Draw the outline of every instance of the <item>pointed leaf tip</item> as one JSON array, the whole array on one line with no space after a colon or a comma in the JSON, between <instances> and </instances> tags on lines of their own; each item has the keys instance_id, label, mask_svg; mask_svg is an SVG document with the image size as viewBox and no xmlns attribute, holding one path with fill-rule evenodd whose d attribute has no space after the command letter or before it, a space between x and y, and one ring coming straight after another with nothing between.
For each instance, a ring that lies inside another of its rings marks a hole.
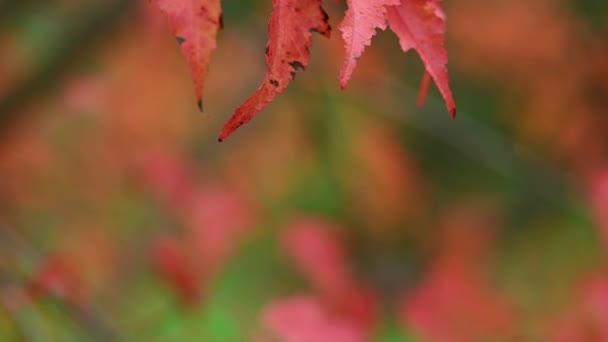
<instances>
[{"instance_id":1,"label":"pointed leaf tip","mask_svg":"<svg viewBox=\"0 0 608 342\"><path fill-rule=\"evenodd\" d=\"M283 92L299 70L307 69L310 58L309 48L312 44L312 32L317 32L329 38L331 29L326 12L322 9L320 0L273 0L273 12L268 24L269 39L266 52L266 62L268 69L264 82L235 112L223 128L220 134L220 140L224 140L243 124L248 122L267 105L274 100L275 96Z\"/></svg>"},{"instance_id":2,"label":"pointed leaf tip","mask_svg":"<svg viewBox=\"0 0 608 342\"><path fill-rule=\"evenodd\" d=\"M398 36L401 47L404 53L413 48L417 51L425 65L426 72L432 77L444 100L450 116L455 117L456 107L450 87L447 66L447 53L444 47L445 23L445 16L440 7L441 0L402 0L400 5L388 7L387 16L391 30ZM425 90L422 85L421 96Z\"/></svg>"},{"instance_id":3,"label":"pointed leaf tip","mask_svg":"<svg viewBox=\"0 0 608 342\"><path fill-rule=\"evenodd\" d=\"M182 53L187 60L191 72L197 99L202 99L204 90L204 80L207 74L212 51L216 48L216 37L222 23L222 14L220 0L156 0L158 6L167 16L170 30L176 38Z\"/></svg>"}]
</instances>

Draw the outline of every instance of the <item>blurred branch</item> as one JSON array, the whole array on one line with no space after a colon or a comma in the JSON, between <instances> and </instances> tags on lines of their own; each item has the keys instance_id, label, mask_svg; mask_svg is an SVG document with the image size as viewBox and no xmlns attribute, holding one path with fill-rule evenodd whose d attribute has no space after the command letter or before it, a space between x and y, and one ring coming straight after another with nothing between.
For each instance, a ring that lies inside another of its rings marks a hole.
<instances>
[{"instance_id":1,"label":"blurred branch","mask_svg":"<svg viewBox=\"0 0 608 342\"><path fill-rule=\"evenodd\" d=\"M88 12L78 16L78 21L72 25L66 25L63 30L62 40L58 41L49 57L41 60L35 72L23 81L18 83L8 90L0 100L0 133L6 130L17 117L17 112L32 97L49 88L70 65L72 56L86 49L91 47L103 37L112 34L119 21L129 13L135 2L131 0L114 0L112 1L101 1L100 5L92 6ZM0 4L0 8L11 7L18 2L5 0Z\"/></svg>"}]
</instances>

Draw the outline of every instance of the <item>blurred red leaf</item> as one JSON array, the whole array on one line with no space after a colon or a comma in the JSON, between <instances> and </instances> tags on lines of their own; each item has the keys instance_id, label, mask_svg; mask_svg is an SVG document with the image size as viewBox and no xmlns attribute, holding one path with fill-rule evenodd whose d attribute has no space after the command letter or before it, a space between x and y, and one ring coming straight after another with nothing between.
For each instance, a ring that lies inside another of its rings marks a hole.
<instances>
[{"instance_id":1,"label":"blurred red leaf","mask_svg":"<svg viewBox=\"0 0 608 342\"><path fill-rule=\"evenodd\" d=\"M597 222L599 230L599 233L603 240L604 246L608 248L608 171L601 171L590 178L590 184L589 195L591 210Z\"/></svg>"},{"instance_id":2,"label":"blurred red leaf","mask_svg":"<svg viewBox=\"0 0 608 342\"><path fill-rule=\"evenodd\" d=\"M183 53L187 59L192 73L197 101L199 108L203 111L202 102L205 75L207 75L211 52L216 48L216 38L218 31L222 25L222 14L220 0L157 0L159 8L167 15L171 32L175 35Z\"/></svg>"},{"instance_id":3,"label":"blurred red leaf","mask_svg":"<svg viewBox=\"0 0 608 342\"><path fill-rule=\"evenodd\" d=\"M312 296L302 296L293 298L278 300L273 302L265 308L262 315L263 324L268 331L270 336L262 341L301 342L360 342L365 341L363 334L356 327L346 320L331 315L323 306L320 300Z\"/></svg>"},{"instance_id":4,"label":"blurred red leaf","mask_svg":"<svg viewBox=\"0 0 608 342\"><path fill-rule=\"evenodd\" d=\"M254 223L254 212L249 203L236 193L221 187L208 186L205 190L197 189L191 190L190 195L182 204L182 208L177 213L184 222L187 228L184 240L179 240L173 237L160 237L152 247L152 258L154 266L164 280L168 282L171 287L175 289L182 301L187 304L196 303L200 297L201 282L209 279L216 275L226 261L233 253L239 242L243 240L250 230ZM161 182L161 185L170 185L174 182Z\"/></svg>"},{"instance_id":5,"label":"blurred red leaf","mask_svg":"<svg viewBox=\"0 0 608 342\"><path fill-rule=\"evenodd\" d=\"M595 276L583 282L578 294L574 298L572 305L560 318L553 322L549 327L552 337L551 341L562 342L597 341L608 341L608 279L604 276Z\"/></svg>"},{"instance_id":6,"label":"blurred red leaf","mask_svg":"<svg viewBox=\"0 0 608 342\"><path fill-rule=\"evenodd\" d=\"M161 203L177 214L183 214L192 199L195 185L191 173L190 168L187 164L184 159L172 154L164 153L154 153L149 156L139 163L141 174L140 180L143 181L145 186L150 189Z\"/></svg>"},{"instance_id":7,"label":"blurred red leaf","mask_svg":"<svg viewBox=\"0 0 608 342\"><path fill-rule=\"evenodd\" d=\"M347 318L363 332L367 333L371 333L378 323L379 315L379 305L378 294L371 288L357 283L355 286L345 289L344 293L325 294L324 298L329 308L334 312L338 313L343 317Z\"/></svg>"},{"instance_id":8,"label":"blurred red leaf","mask_svg":"<svg viewBox=\"0 0 608 342\"><path fill-rule=\"evenodd\" d=\"M224 140L239 127L252 119L254 115L272 101L276 95L284 91L299 69L306 69L310 58L309 48L312 44L312 32L315 31L329 38L331 29L328 23L328 16L322 8L319 0L273 0L273 12L270 19L268 28L269 34L269 40L266 52L266 62L269 70L261 87L239 107L223 128L219 137L219 141Z\"/></svg>"},{"instance_id":9,"label":"blurred red leaf","mask_svg":"<svg viewBox=\"0 0 608 342\"><path fill-rule=\"evenodd\" d=\"M456 270L445 267L436 270L429 276L423 285L405 298L402 308L402 318L405 326L412 329L420 336L429 341L448 341L452 342L463 341L476 341L491 338L502 338L511 336L513 318L506 302L500 297L492 293L478 280Z\"/></svg>"},{"instance_id":10,"label":"blurred red leaf","mask_svg":"<svg viewBox=\"0 0 608 342\"><path fill-rule=\"evenodd\" d=\"M336 226L322 220L313 218L303 218L290 221L283 235L283 243L285 251L299 270L321 291L328 292L341 291L353 285L353 280L349 270L348 260L342 243L335 234Z\"/></svg>"},{"instance_id":11,"label":"blurred red leaf","mask_svg":"<svg viewBox=\"0 0 608 342\"><path fill-rule=\"evenodd\" d=\"M329 307L337 312L353 320L359 326L366 329L372 326L375 320L377 312L376 296L372 291L361 285L353 275L348 261L346 252L342 243L335 232L339 227L320 219L312 218L299 218L289 223L283 236L283 244L286 252L298 269L322 296Z\"/></svg>"},{"instance_id":12,"label":"blurred red leaf","mask_svg":"<svg viewBox=\"0 0 608 342\"><path fill-rule=\"evenodd\" d=\"M402 0L400 5L389 7L387 13L390 29L398 36L401 47L404 52L413 49L417 51L424 63L426 71L431 75L444 99L447 108L451 116L455 116L456 106L449 85L447 66L447 53L444 47L445 21L445 15L440 7L440 0ZM424 84L420 93L426 93Z\"/></svg>"},{"instance_id":13,"label":"blurred red leaf","mask_svg":"<svg viewBox=\"0 0 608 342\"><path fill-rule=\"evenodd\" d=\"M340 85L342 89L346 88L347 84L358 61L367 46L371 46L371 39L376 33L377 28L385 30L387 26L387 6L398 5L400 0L348 0L348 8L344 18L339 28L342 34L346 51L344 62L340 71Z\"/></svg>"},{"instance_id":14,"label":"blurred red leaf","mask_svg":"<svg viewBox=\"0 0 608 342\"><path fill-rule=\"evenodd\" d=\"M488 209L487 201L474 200L450 209L440 220L437 231L441 233L436 243L437 255L430 268L429 272L417 289L405 295L402 305L402 318L404 325L413 330L425 340L457 342L489 340L513 337L514 316L510 303L487 284L484 274L485 265L491 254L491 242L493 223L492 210Z\"/></svg>"},{"instance_id":15,"label":"blurred red leaf","mask_svg":"<svg viewBox=\"0 0 608 342\"><path fill-rule=\"evenodd\" d=\"M33 274L28 285L31 294L34 298L42 296L52 296L67 301L70 305L83 306L85 302L85 293L83 283L81 278L77 271L77 269L66 255L54 255L47 258Z\"/></svg>"},{"instance_id":16,"label":"blurred red leaf","mask_svg":"<svg viewBox=\"0 0 608 342\"><path fill-rule=\"evenodd\" d=\"M216 273L227 259L231 256L234 250L247 235L255 223L255 211L247 200L238 193L221 187L206 186L208 187L196 192L190 205L190 216L186 218L192 239L193 246L191 248L196 251L196 257L203 271L208 277Z\"/></svg>"},{"instance_id":17,"label":"blurred red leaf","mask_svg":"<svg viewBox=\"0 0 608 342\"><path fill-rule=\"evenodd\" d=\"M197 303L200 297L200 287L199 282L190 263L190 261L185 254L183 244L173 238L164 236L158 239L152 247L152 260L155 268L159 274L177 293L181 301L186 304Z\"/></svg>"},{"instance_id":18,"label":"blurred red leaf","mask_svg":"<svg viewBox=\"0 0 608 342\"><path fill-rule=\"evenodd\" d=\"M67 108L73 111L88 113L88 112L97 111L104 109L104 101L107 90L101 80L91 77L87 77L79 75L73 75L67 80L63 90L62 98Z\"/></svg>"}]
</instances>

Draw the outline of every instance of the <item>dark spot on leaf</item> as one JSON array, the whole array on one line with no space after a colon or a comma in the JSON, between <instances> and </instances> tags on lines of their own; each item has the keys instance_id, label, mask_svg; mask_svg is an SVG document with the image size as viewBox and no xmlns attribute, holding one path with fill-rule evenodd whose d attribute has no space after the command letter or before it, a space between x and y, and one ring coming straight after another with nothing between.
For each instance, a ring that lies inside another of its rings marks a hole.
<instances>
[{"instance_id":1,"label":"dark spot on leaf","mask_svg":"<svg viewBox=\"0 0 608 342\"><path fill-rule=\"evenodd\" d=\"M358 62L360 60L361 56L360 54L359 56L355 56L354 58L355 62Z\"/></svg>"},{"instance_id":2,"label":"dark spot on leaf","mask_svg":"<svg viewBox=\"0 0 608 342\"><path fill-rule=\"evenodd\" d=\"M295 79L296 71L300 69L304 69L304 65L301 62L297 61L293 61L288 63L293 69L294 70L290 72L291 78L292 80Z\"/></svg>"},{"instance_id":3,"label":"dark spot on leaf","mask_svg":"<svg viewBox=\"0 0 608 342\"><path fill-rule=\"evenodd\" d=\"M197 101L197 105L201 113L202 111L203 113L203 104L202 99L200 99Z\"/></svg>"},{"instance_id":4,"label":"dark spot on leaf","mask_svg":"<svg viewBox=\"0 0 608 342\"><path fill-rule=\"evenodd\" d=\"M328 14L327 14L323 8L321 8L321 11L323 15L323 20L326 24L328 22L329 18Z\"/></svg>"},{"instance_id":5,"label":"dark spot on leaf","mask_svg":"<svg viewBox=\"0 0 608 342\"><path fill-rule=\"evenodd\" d=\"M304 69L304 66L301 62L297 61L291 61L293 62L289 62L289 65L296 71L300 69Z\"/></svg>"},{"instance_id":6,"label":"dark spot on leaf","mask_svg":"<svg viewBox=\"0 0 608 342\"><path fill-rule=\"evenodd\" d=\"M219 17L219 28L222 29L223 29L224 25L223 18L223 13L221 13Z\"/></svg>"},{"instance_id":7,"label":"dark spot on leaf","mask_svg":"<svg viewBox=\"0 0 608 342\"><path fill-rule=\"evenodd\" d=\"M186 39L180 36L177 36L176 39L178 44L181 45L186 41Z\"/></svg>"},{"instance_id":8,"label":"dark spot on leaf","mask_svg":"<svg viewBox=\"0 0 608 342\"><path fill-rule=\"evenodd\" d=\"M268 55L269 51L269 47L267 46L266 45L265 54Z\"/></svg>"},{"instance_id":9,"label":"dark spot on leaf","mask_svg":"<svg viewBox=\"0 0 608 342\"><path fill-rule=\"evenodd\" d=\"M328 23L329 17L322 7L320 7L320 10L323 16L322 20L325 25L321 25L320 27L315 27L310 29L311 32L316 32L328 37L331 31L331 27Z\"/></svg>"},{"instance_id":10,"label":"dark spot on leaf","mask_svg":"<svg viewBox=\"0 0 608 342\"><path fill-rule=\"evenodd\" d=\"M270 83L276 87L280 86L279 85L279 82L278 81L274 79L270 79L269 82Z\"/></svg>"}]
</instances>

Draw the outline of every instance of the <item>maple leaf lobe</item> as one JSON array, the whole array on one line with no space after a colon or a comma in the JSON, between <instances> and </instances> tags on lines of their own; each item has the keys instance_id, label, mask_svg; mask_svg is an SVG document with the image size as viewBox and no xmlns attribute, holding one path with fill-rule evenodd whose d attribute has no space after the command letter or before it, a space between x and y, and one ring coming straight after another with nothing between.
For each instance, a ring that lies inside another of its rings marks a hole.
<instances>
[{"instance_id":1,"label":"maple leaf lobe","mask_svg":"<svg viewBox=\"0 0 608 342\"><path fill-rule=\"evenodd\" d=\"M399 5L399 0L347 0L348 7L345 16L339 27L344 41L345 49L345 58L340 73L340 85L341 89L345 89L357 63L364 51L366 47L371 45L372 38L376 33L377 28L384 30L387 26L387 6Z\"/></svg>"},{"instance_id":2,"label":"maple leaf lobe","mask_svg":"<svg viewBox=\"0 0 608 342\"><path fill-rule=\"evenodd\" d=\"M263 83L235 112L223 128L218 139L220 143L242 125L252 119L255 114L261 110L286 89L291 80L295 77L297 71L306 69L310 58L309 48L312 44L312 33L316 32L326 37L330 37L331 28L328 22L328 14L322 9L320 0L273 0L273 11L268 25L269 39L265 52L266 56L267 74Z\"/></svg>"},{"instance_id":3,"label":"maple leaf lobe","mask_svg":"<svg viewBox=\"0 0 608 342\"><path fill-rule=\"evenodd\" d=\"M447 53L444 47L444 37L446 29L446 18L440 6L440 0L402 0L400 5L389 7L387 13L390 28L397 36L402 49L405 53L411 49L416 50L423 62L427 73L431 76L445 101L450 116L455 117L456 113L456 106L449 85L449 79L447 69ZM421 90L421 95L426 92L425 85Z\"/></svg>"},{"instance_id":4,"label":"maple leaf lobe","mask_svg":"<svg viewBox=\"0 0 608 342\"><path fill-rule=\"evenodd\" d=\"M220 0L156 0L159 9L166 14L168 21L171 33L175 36L183 55L186 57L192 75L197 103L202 112L202 102L204 86L204 80L208 72L208 66L210 61L211 53L216 47L216 39L218 31L223 24Z\"/></svg>"}]
</instances>

